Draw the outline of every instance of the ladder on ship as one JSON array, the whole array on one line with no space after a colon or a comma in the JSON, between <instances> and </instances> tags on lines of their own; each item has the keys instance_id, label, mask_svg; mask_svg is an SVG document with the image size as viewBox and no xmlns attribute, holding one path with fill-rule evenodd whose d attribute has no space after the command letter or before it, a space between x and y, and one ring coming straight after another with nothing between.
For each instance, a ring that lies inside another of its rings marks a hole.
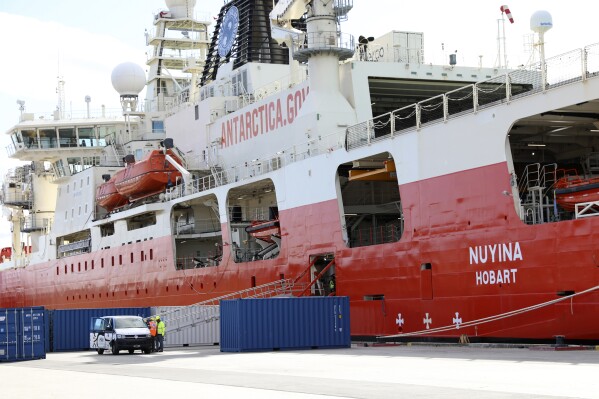
<instances>
[{"instance_id":1,"label":"ladder on ship","mask_svg":"<svg viewBox=\"0 0 599 399\"><path fill-rule=\"evenodd\" d=\"M520 206L521 218L526 224L534 224L547 222L558 217L555 207L555 202L551 195L553 187L556 181L557 164L553 163L544 165L537 163L526 165L517 188L521 198Z\"/></svg>"},{"instance_id":2,"label":"ladder on ship","mask_svg":"<svg viewBox=\"0 0 599 399\"><path fill-rule=\"evenodd\" d=\"M180 331L186 328L194 327L202 323L207 323L216 321L220 319L220 308L219 304L221 300L249 298L269 298L277 296L292 296L295 290L303 289L302 285L291 279L282 279L273 282L243 290L186 306L179 307L162 313L158 316L167 323L168 331Z\"/></svg>"},{"instance_id":3,"label":"ladder on ship","mask_svg":"<svg viewBox=\"0 0 599 399\"><path fill-rule=\"evenodd\" d=\"M110 162L110 160L107 160L108 164L112 164L114 163L115 166L124 166L124 162L125 152L122 145L117 143L115 139L113 139L110 146L112 149L112 154L114 158L113 162Z\"/></svg>"}]
</instances>

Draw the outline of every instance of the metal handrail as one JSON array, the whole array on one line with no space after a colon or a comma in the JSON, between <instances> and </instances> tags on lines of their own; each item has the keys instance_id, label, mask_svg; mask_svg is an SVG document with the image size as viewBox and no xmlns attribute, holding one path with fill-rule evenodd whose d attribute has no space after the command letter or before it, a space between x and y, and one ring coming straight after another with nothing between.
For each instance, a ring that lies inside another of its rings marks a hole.
<instances>
[{"instance_id":1,"label":"metal handrail","mask_svg":"<svg viewBox=\"0 0 599 399\"><path fill-rule=\"evenodd\" d=\"M162 313L159 316L168 323L168 327L170 331L179 331L184 328L193 326L200 323L213 321L220 318L219 305L222 300L249 298L267 298L282 295L290 295L295 291L300 291L304 289L304 285L297 283L290 279L283 279L261 285L196 303L191 305L179 307Z\"/></svg>"},{"instance_id":2,"label":"metal handrail","mask_svg":"<svg viewBox=\"0 0 599 399\"><path fill-rule=\"evenodd\" d=\"M545 63L546 73L542 75L541 63L536 63L526 69L520 69L445 93L373 118L348 127L345 134L345 148L349 150L372 144L373 140L388 139L401 132L419 130L423 125L441 122L459 116L476 112L481 109L507 103L543 91L551 90L557 87L585 80L599 76L599 42L577 50L572 51L547 59Z\"/></svg>"}]
</instances>

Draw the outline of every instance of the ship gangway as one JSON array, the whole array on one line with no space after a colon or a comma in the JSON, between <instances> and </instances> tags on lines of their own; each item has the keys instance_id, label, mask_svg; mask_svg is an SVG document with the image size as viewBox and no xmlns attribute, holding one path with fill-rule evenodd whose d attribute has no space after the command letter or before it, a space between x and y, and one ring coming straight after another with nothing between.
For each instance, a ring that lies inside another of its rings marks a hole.
<instances>
[{"instance_id":1,"label":"ship gangway","mask_svg":"<svg viewBox=\"0 0 599 399\"><path fill-rule=\"evenodd\" d=\"M279 296L293 296L295 293L304 291L304 284L300 284L296 280L288 279L281 279L265 284L253 287L189 305L173 308L154 316L160 316L165 321L169 332L180 331L187 328L192 328L202 323L208 323L220 320L220 301L224 300L248 298L269 298Z\"/></svg>"}]
</instances>

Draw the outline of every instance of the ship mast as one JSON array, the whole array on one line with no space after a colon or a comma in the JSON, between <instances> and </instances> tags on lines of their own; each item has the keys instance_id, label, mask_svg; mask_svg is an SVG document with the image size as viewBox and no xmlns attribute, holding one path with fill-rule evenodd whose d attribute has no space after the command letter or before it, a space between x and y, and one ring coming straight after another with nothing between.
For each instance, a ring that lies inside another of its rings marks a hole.
<instances>
[{"instance_id":1,"label":"ship mast","mask_svg":"<svg viewBox=\"0 0 599 399\"><path fill-rule=\"evenodd\" d=\"M208 49L208 31L209 21L201 21L194 19L195 0L171 0L166 2L168 7L168 11L162 11L155 15L153 36L146 32L146 43L154 48L149 56L147 63L149 67L145 111L150 113L161 112L170 106L193 100L197 97L197 75L203 70L204 62Z\"/></svg>"},{"instance_id":2,"label":"ship mast","mask_svg":"<svg viewBox=\"0 0 599 399\"><path fill-rule=\"evenodd\" d=\"M293 59L302 62L308 62L308 70L310 89L310 93L302 110L299 117L314 118L319 131L327 133L356 122L355 110L340 91L339 62L352 57L355 49L353 36L341 33L339 26L339 22L346 19L346 15L353 6L353 0L334 0L324 1L290 0L277 3L270 15L272 23L277 23L281 26L281 21L288 21L299 18L304 12L308 15L306 20L307 32L303 35L296 36L293 45ZM305 133L310 139L310 131Z\"/></svg>"},{"instance_id":3,"label":"ship mast","mask_svg":"<svg viewBox=\"0 0 599 399\"><path fill-rule=\"evenodd\" d=\"M62 76L59 75L57 78L58 80L56 92L58 97L57 108L54 117L55 120L62 120L64 117L65 97L65 93L64 88L65 82Z\"/></svg>"}]
</instances>

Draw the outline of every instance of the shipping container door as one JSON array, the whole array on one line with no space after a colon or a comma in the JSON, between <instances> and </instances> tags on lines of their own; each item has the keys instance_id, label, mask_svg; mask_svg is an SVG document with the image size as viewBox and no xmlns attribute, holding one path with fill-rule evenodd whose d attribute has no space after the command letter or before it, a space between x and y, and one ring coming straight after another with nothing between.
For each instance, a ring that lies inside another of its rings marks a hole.
<instances>
[{"instance_id":1,"label":"shipping container door","mask_svg":"<svg viewBox=\"0 0 599 399\"><path fill-rule=\"evenodd\" d=\"M22 342L20 359L36 359L45 358L45 316L43 308L26 308L21 310L21 320Z\"/></svg>"},{"instance_id":2,"label":"shipping container door","mask_svg":"<svg viewBox=\"0 0 599 399\"><path fill-rule=\"evenodd\" d=\"M0 315L0 360L4 361L8 361L17 359L18 338L18 316L17 309L2 309Z\"/></svg>"}]
</instances>

